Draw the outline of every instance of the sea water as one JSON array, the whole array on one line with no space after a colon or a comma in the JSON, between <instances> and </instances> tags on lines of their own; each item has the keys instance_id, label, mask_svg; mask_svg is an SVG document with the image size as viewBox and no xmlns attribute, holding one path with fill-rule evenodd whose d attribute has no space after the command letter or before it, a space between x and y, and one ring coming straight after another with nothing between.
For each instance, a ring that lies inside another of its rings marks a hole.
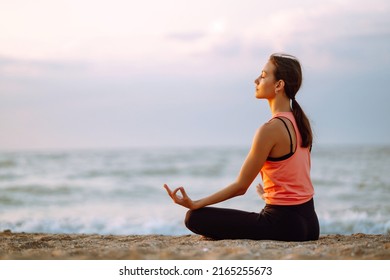
<instances>
[{"instance_id":1,"label":"sea water","mask_svg":"<svg viewBox=\"0 0 390 280\"><path fill-rule=\"evenodd\" d=\"M172 188L184 186L191 198L197 199L216 191L234 181L248 152L248 148L201 148L139 148L111 150L35 151L22 151L0 152L0 231L8 229L14 232L25 232L107 234L159 234L180 235L191 233L184 227L183 220L186 209L173 203L163 188L165 182ZM371 146L318 146L312 150L312 178L315 188L315 204L321 227L321 234L350 234L354 233L383 234L390 234L390 146L381 147ZM258 212L264 207L264 203L257 194L254 186L262 180L258 177L244 196L237 197L216 206L231 207L247 211Z\"/></svg>"}]
</instances>

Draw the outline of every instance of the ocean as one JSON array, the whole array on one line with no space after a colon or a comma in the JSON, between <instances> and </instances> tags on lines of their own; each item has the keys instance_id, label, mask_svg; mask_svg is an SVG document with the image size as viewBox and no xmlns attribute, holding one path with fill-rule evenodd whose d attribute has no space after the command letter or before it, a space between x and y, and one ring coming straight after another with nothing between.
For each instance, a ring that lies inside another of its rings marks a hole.
<instances>
[{"instance_id":1,"label":"ocean","mask_svg":"<svg viewBox=\"0 0 390 280\"><path fill-rule=\"evenodd\" d=\"M183 218L187 209L173 203L162 187L165 182L172 188L183 185L191 198L196 199L216 191L235 180L249 148L210 148L151 148L104 150L26 151L0 152L0 231L61 233L106 234L128 235L133 234L148 234L181 235L190 233L183 224ZM312 153L312 178L315 189L315 204L321 227L321 234L351 234L355 233L378 234L390 234L390 146L314 146ZM258 177L244 196L235 198L217 205L223 207L231 207L248 211L258 212L264 207L264 203L257 195L255 185L262 179Z\"/></svg>"}]
</instances>

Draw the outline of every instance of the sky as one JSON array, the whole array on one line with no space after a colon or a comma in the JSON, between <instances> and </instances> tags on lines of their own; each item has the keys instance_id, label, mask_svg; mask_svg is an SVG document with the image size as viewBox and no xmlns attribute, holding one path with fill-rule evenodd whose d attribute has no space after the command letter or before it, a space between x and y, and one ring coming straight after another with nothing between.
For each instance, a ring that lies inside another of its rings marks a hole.
<instances>
[{"instance_id":1,"label":"sky","mask_svg":"<svg viewBox=\"0 0 390 280\"><path fill-rule=\"evenodd\" d=\"M388 85L390 70L390 1L386 0L263 1L257 0L228 1L130 0L16 0L10 1L0 0L0 150L112 148L142 147L233 146L250 146L255 130L271 117L267 101L254 98L254 80L260 73L270 54L280 51L294 55L302 62L304 82L296 98L312 122L316 144L390 144L390 94Z\"/></svg>"}]
</instances>

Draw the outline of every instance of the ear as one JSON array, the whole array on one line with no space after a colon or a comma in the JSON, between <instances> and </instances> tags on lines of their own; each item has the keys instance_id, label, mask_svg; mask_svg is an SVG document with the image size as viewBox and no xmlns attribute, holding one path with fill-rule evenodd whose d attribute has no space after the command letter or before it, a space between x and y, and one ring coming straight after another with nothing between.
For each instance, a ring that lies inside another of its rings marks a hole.
<instances>
[{"instance_id":1,"label":"ear","mask_svg":"<svg viewBox=\"0 0 390 280\"><path fill-rule=\"evenodd\" d=\"M276 86L276 90L284 90L285 83L284 80L278 80L275 85Z\"/></svg>"}]
</instances>

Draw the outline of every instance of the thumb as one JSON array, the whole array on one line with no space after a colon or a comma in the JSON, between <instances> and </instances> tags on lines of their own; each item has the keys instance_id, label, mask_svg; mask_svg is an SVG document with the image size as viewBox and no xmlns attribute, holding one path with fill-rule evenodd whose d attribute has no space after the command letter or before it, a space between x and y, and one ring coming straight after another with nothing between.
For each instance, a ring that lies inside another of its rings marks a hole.
<instances>
[{"instance_id":1,"label":"thumb","mask_svg":"<svg viewBox=\"0 0 390 280\"><path fill-rule=\"evenodd\" d=\"M182 187L179 188L180 192L181 193L183 198L188 198L188 196L184 188Z\"/></svg>"}]
</instances>

